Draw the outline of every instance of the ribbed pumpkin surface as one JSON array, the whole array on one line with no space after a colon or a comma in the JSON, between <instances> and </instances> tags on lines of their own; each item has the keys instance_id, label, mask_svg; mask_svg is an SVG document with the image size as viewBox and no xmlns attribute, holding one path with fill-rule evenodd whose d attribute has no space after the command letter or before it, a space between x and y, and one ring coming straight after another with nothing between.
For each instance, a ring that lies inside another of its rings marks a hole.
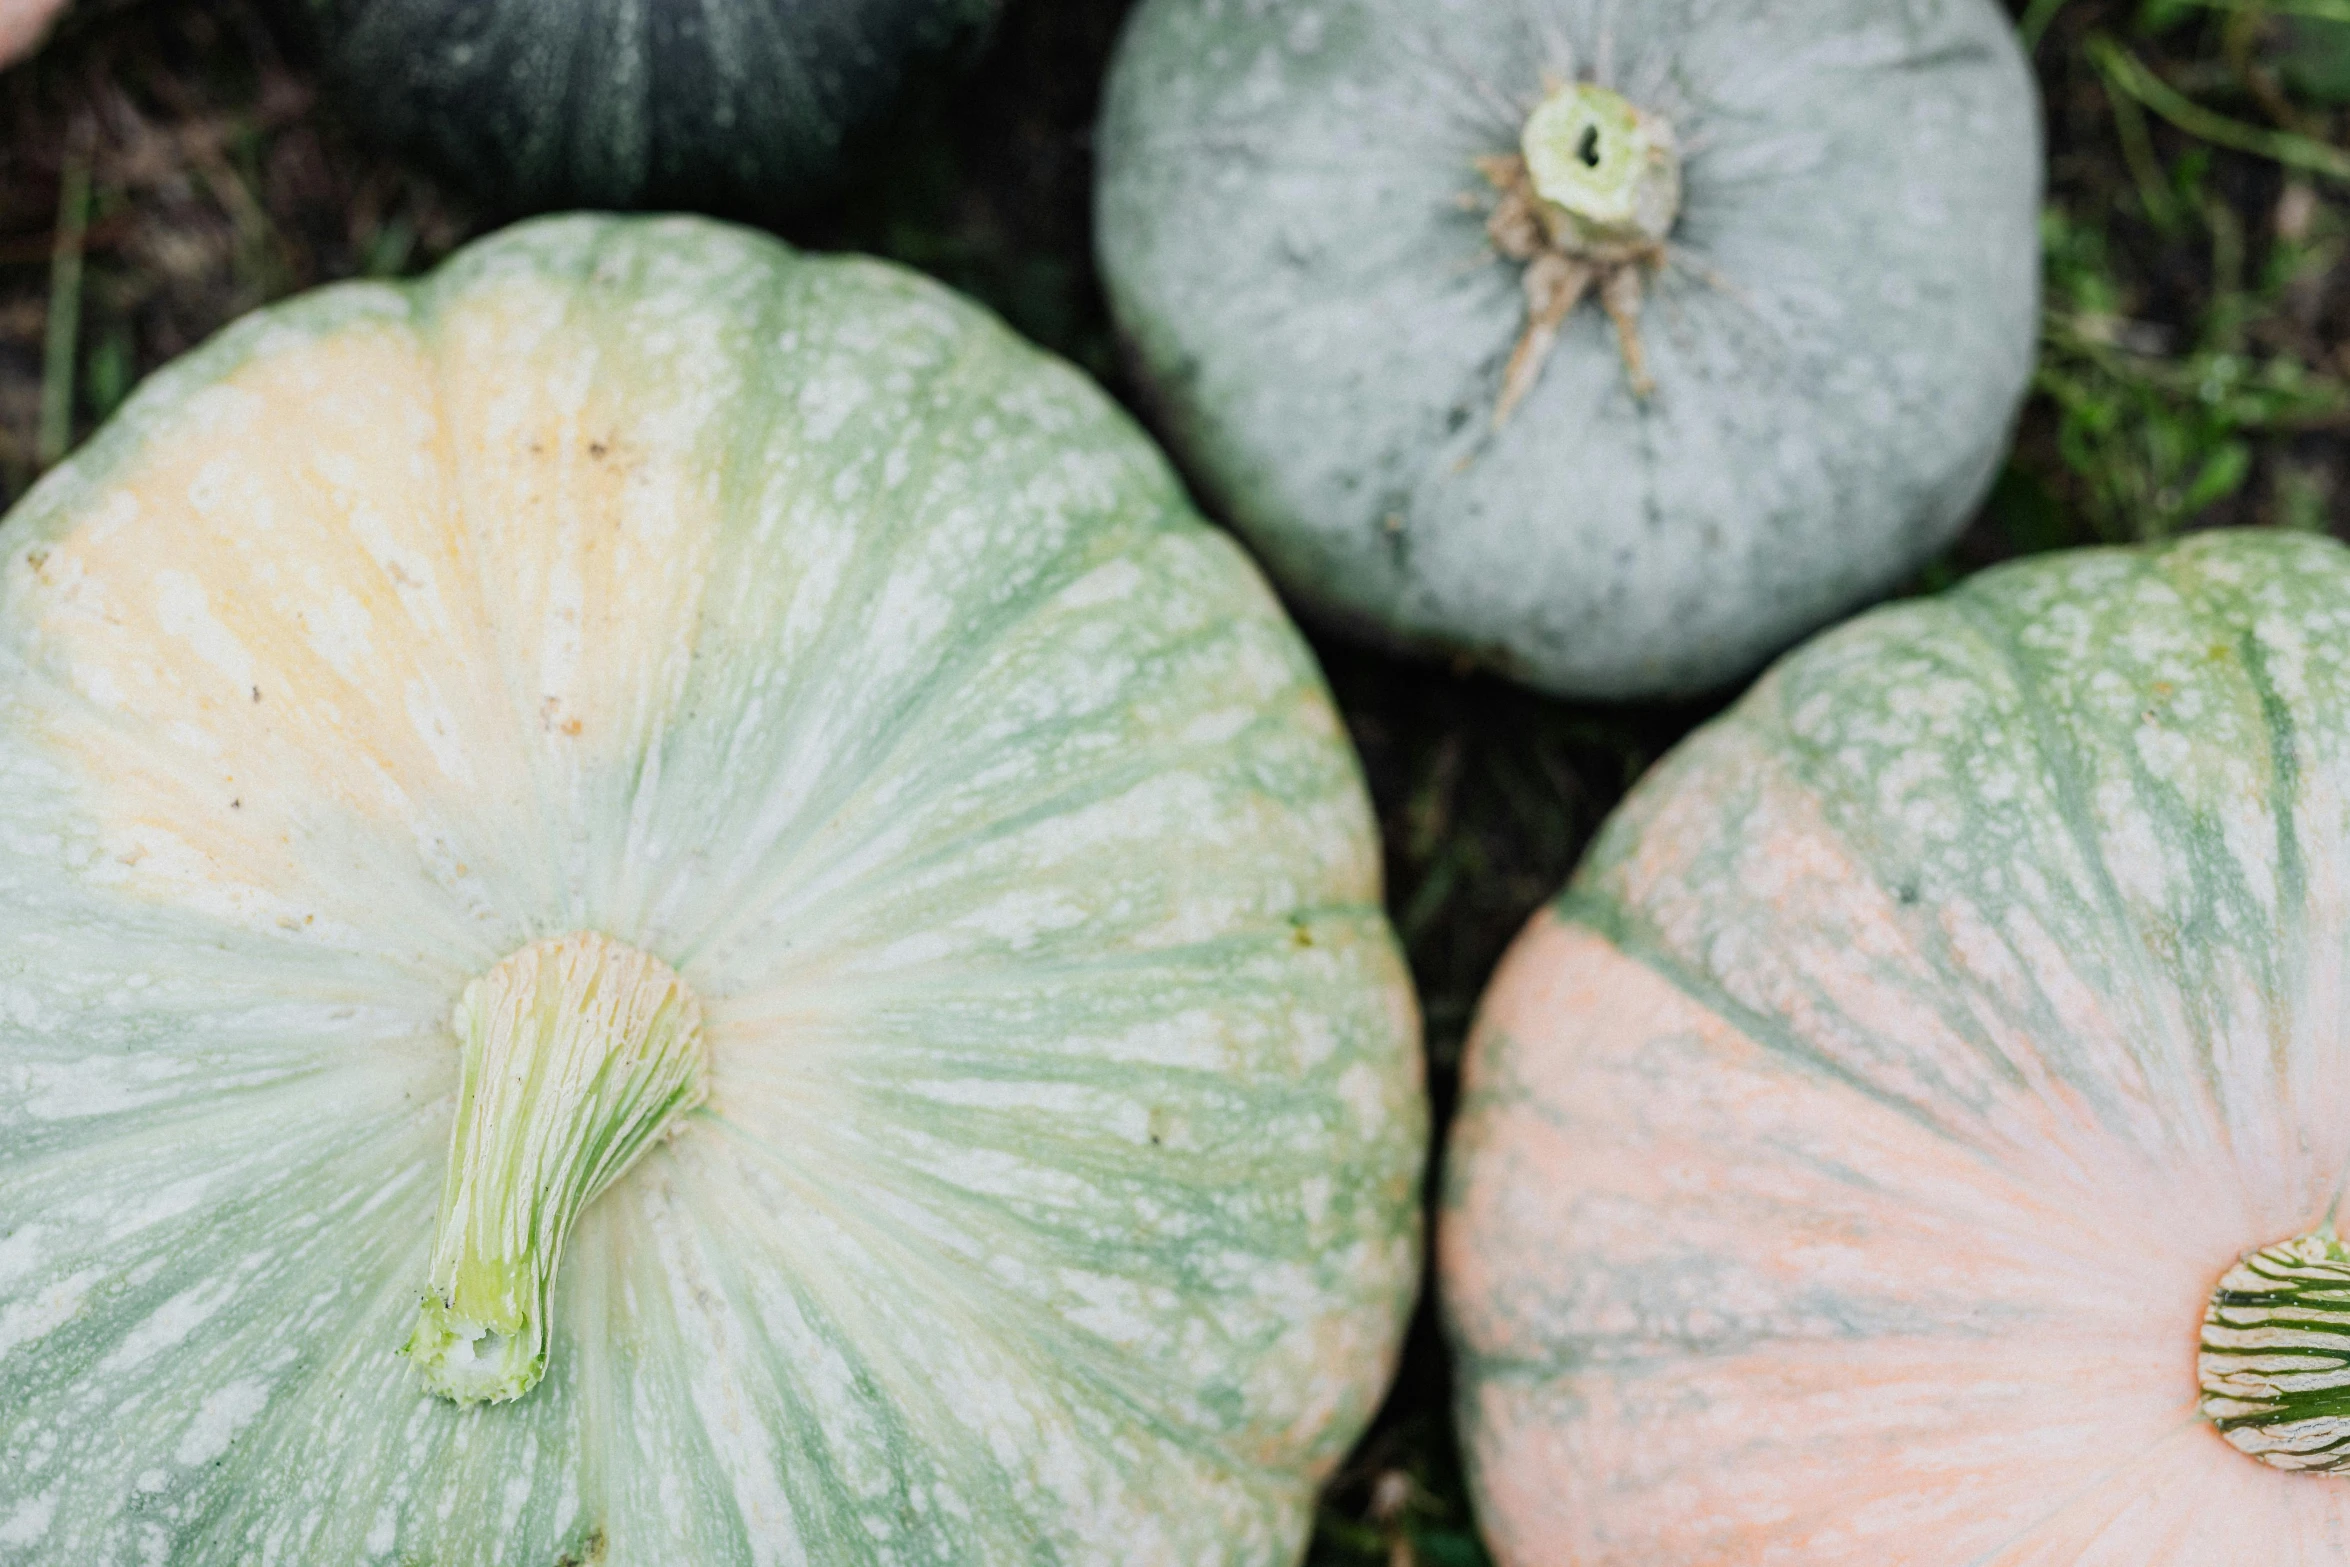
<instances>
[{"instance_id":1,"label":"ribbed pumpkin surface","mask_svg":"<svg viewBox=\"0 0 2350 1567\"><path fill-rule=\"evenodd\" d=\"M2238 532L2163 550L2079 552L1987 572L1947 596L1878 613L1812 644L1666 762L1611 824L1566 898L1528 931L1484 1003L1448 1177L1441 1260L1481 1517L1505 1563L1858 1567L2314 1567L2343 1560L2350 1485L2255 1464L2198 1417L2198 1343L2208 1297L2239 1257L2334 1220L2350 1161L2350 552L2315 538Z\"/></svg>"},{"instance_id":2,"label":"ribbed pumpkin surface","mask_svg":"<svg viewBox=\"0 0 2350 1567\"><path fill-rule=\"evenodd\" d=\"M503 212L577 206L774 212L803 199L834 175L847 139L889 107L911 59L943 48L993 14L998 0L308 0L330 45L337 105Z\"/></svg>"},{"instance_id":3,"label":"ribbed pumpkin surface","mask_svg":"<svg viewBox=\"0 0 2350 1567\"><path fill-rule=\"evenodd\" d=\"M1315 615L1382 640L1469 657L1552 692L1614 699L1691 691L1743 677L1791 641L1895 584L1955 535L1990 481L2031 370L2037 329L2039 142L2037 95L2005 14L1979 0L1142 0L1123 38L1103 110L1097 225L1104 282L1179 460L1295 601ZM1680 213L1646 282L1641 332L1655 391L1640 398L1596 295L1572 313L1524 404L1497 429L1507 364L1528 323L1524 265L1497 254L1486 223L1498 196L1479 162L1512 152L1552 80L1595 79L1675 127L1684 157Z\"/></svg>"},{"instance_id":4,"label":"ribbed pumpkin surface","mask_svg":"<svg viewBox=\"0 0 2350 1567\"><path fill-rule=\"evenodd\" d=\"M546 1564L1288 1562L1303 1545L1313 1488L1378 1400L1412 1288L1423 1119L1412 1000L1378 901L1377 846L1354 765L1308 654L1236 551L1190 515L1159 459L1094 389L935 286L874 262L804 259L765 239L702 223L555 220L484 242L416 286L337 288L255 317L162 376L9 522L0 634L0 1559L48 1562ZM458 1077L450 1011L468 982L534 940L595 930L673 964L706 1016L709 1100L581 1217L563 1259L547 1379L516 1402L463 1409L425 1393L400 1349L423 1289Z\"/></svg>"}]
</instances>

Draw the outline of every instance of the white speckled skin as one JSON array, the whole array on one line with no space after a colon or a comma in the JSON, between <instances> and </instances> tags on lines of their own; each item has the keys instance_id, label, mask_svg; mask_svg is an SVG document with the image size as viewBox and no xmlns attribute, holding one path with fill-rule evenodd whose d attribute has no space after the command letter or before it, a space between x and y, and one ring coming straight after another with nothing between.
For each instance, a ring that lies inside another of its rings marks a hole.
<instances>
[{"instance_id":1,"label":"white speckled skin","mask_svg":"<svg viewBox=\"0 0 2350 1567\"><path fill-rule=\"evenodd\" d=\"M2037 331L2039 132L2036 93L2006 17L1988 0L1144 0L1120 49L1102 124L1098 243L1111 298L1181 461L1295 600L1320 617L1381 639L1469 655L1555 693L1625 698L1691 691L1742 676L1796 637L1898 582L1959 530L1995 470L2031 367ZM1519 270L1486 248L1476 157L1511 153L1548 70L1591 73L1673 124L1686 157L1683 212L1642 319L1656 395L1640 404L1597 304L1573 316L1532 397L1496 432L1502 367L1526 320Z\"/></svg>"},{"instance_id":2,"label":"white speckled skin","mask_svg":"<svg viewBox=\"0 0 2350 1567\"><path fill-rule=\"evenodd\" d=\"M1377 845L1354 764L1308 654L1239 553L1190 514L1160 459L1095 390L941 289L876 262L813 259L706 222L567 219L509 230L414 286L331 289L253 318L161 376L10 518L0 559L0 1563L703 1567L740 1563L1288 1563L1303 1546L1314 1488L1377 1403L1413 1289L1424 1122L1412 997L1378 901ZM599 929L672 963L704 1005L712 1097L585 1213L563 1257L548 1378L518 1403L463 1410L425 1394L399 1349L422 1291L457 1078L450 1008L467 981L536 938Z\"/></svg>"},{"instance_id":3,"label":"white speckled skin","mask_svg":"<svg viewBox=\"0 0 2350 1567\"><path fill-rule=\"evenodd\" d=\"M2350 1559L2350 1483L2273 1469L2235 1450L2199 1412L2198 1351L2211 1292L2242 1254L2343 1221L2350 1139L2350 551L2322 538L2232 529L2167 549L2075 551L1978 574L1953 593L1880 611L1807 645L1664 762L1609 825L1567 896L1530 926L1483 1001L1449 1155L1439 1245L1447 1314L1460 1354L1460 1417L1483 1528L1505 1567L2330 1567Z\"/></svg>"}]
</instances>

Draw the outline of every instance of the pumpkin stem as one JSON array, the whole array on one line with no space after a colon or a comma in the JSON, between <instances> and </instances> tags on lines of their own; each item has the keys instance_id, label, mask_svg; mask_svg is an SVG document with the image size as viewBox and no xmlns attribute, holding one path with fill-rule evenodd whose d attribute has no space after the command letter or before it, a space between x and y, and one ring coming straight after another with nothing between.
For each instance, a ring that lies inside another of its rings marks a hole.
<instances>
[{"instance_id":1,"label":"pumpkin stem","mask_svg":"<svg viewBox=\"0 0 2350 1567\"><path fill-rule=\"evenodd\" d=\"M1488 215L1487 237L1499 257L1526 264L1527 323L1506 369L1494 421L1500 428L1535 386L1567 317L1584 295L1595 288L1614 326L1630 387L1643 402L1655 391L1638 327L1644 270L1658 270L1667 261L1666 239L1680 216L1681 159L1670 122L1638 109L1614 91L1587 82L1552 89L1523 126L1519 154L1478 158L1475 166L1500 197Z\"/></svg>"},{"instance_id":2,"label":"pumpkin stem","mask_svg":"<svg viewBox=\"0 0 2350 1567\"><path fill-rule=\"evenodd\" d=\"M1522 134L1521 149L1528 175L1554 243L1567 250L1593 246L1658 244L1668 236L1680 213L1681 159L1673 129L1662 117L1642 112L1615 91L1589 83L1574 83L1551 92L1529 117Z\"/></svg>"},{"instance_id":3,"label":"pumpkin stem","mask_svg":"<svg viewBox=\"0 0 2350 1567\"><path fill-rule=\"evenodd\" d=\"M467 985L452 1019L462 1052L459 1098L422 1316L404 1349L433 1391L463 1404L516 1399L536 1385L546 1367L553 1281L566 1235L576 1216L707 1093L700 1004L670 967L642 951L597 933L580 932L522 948Z\"/></svg>"},{"instance_id":4,"label":"pumpkin stem","mask_svg":"<svg viewBox=\"0 0 2350 1567\"><path fill-rule=\"evenodd\" d=\"M2207 1307L2198 1362L2202 1413L2239 1450L2282 1470L2350 1474L2350 1253L2330 1226L2250 1254L2222 1276Z\"/></svg>"}]
</instances>

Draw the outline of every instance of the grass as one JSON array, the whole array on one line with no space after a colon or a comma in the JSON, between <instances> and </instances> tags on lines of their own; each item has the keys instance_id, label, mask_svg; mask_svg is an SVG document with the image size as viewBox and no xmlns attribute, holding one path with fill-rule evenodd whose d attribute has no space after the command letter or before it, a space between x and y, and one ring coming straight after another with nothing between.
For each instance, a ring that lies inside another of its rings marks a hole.
<instances>
[{"instance_id":1,"label":"grass","mask_svg":"<svg viewBox=\"0 0 2350 1567\"><path fill-rule=\"evenodd\" d=\"M2011 462L1973 529L1913 586L1934 589L1995 561L2037 551L2235 525L2339 531L2350 487L2350 149L2350 0L2018 0L2047 100L2051 142L2044 356ZM61 36L31 66L0 75L0 502L9 501L119 403L140 377L250 307L331 278L420 270L486 222L339 126L296 37L253 0L81 0ZM1320 651L1365 760L1385 832L1392 910L1422 988L1438 1117L1450 1107L1461 1044L1480 988L1511 935L1564 881L1589 835L1639 773L1710 708L1600 708L1543 701L1500 684L1326 644ZM984 299L1021 329L1126 391L1089 259L1089 132L1101 70L1127 0L1012 0L980 70L929 80L868 150L858 192L790 226L795 241L894 255ZM1465 1567L1482 1562L1453 1449L1446 1364L1424 1309L1388 1408L1329 1488L1311 1560L1319 1567Z\"/></svg>"},{"instance_id":2,"label":"grass","mask_svg":"<svg viewBox=\"0 0 2350 1567\"><path fill-rule=\"evenodd\" d=\"M2146 0L2139 4L2036 0L2025 24L2042 23L2036 55L2049 105L2052 138L2043 358L2015 457L1981 526L1956 555L1971 565L1993 552L2165 538L2190 528L2229 525L2328 528L2345 479L2343 435L2350 430L2350 356L2344 356L2343 200L2350 199L2350 160L2334 90L2350 88L2350 70L2330 90L2311 67L2350 47L2350 7L2335 0Z\"/></svg>"}]
</instances>

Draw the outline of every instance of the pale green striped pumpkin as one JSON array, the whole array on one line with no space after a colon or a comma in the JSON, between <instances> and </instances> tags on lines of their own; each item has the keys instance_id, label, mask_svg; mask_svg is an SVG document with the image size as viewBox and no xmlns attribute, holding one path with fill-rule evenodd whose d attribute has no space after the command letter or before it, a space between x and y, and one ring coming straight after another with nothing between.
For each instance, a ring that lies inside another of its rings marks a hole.
<instances>
[{"instance_id":1,"label":"pale green striped pumpkin","mask_svg":"<svg viewBox=\"0 0 2350 1567\"><path fill-rule=\"evenodd\" d=\"M562 219L508 231L414 285L333 288L260 314L165 373L9 519L0 590L0 1562L675 1567L743 1563L1287 1563L1303 1548L1315 1486L1367 1420L1391 1367L1414 1280L1424 1119L1412 998L1379 902L1377 846L1355 764L1308 653L1239 553L1196 519L1150 447L1095 389L932 283L700 222Z\"/></svg>"},{"instance_id":2,"label":"pale green striped pumpkin","mask_svg":"<svg viewBox=\"0 0 2350 1567\"><path fill-rule=\"evenodd\" d=\"M2162 549L2079 551L1983 573L1948 595L1879 612L1811 643L1662 764L1606 829L1570 892L1531 926L1483 1002L1449 1161L1441 1272L1461 1360L1461 1416L1481 1519L1506 1567L2335 1567L2349 1541L2350 1253L2341 1246L2350 1125L2350 551L2321 538L2236 531Z\"/></svg>"}]
</instances>

